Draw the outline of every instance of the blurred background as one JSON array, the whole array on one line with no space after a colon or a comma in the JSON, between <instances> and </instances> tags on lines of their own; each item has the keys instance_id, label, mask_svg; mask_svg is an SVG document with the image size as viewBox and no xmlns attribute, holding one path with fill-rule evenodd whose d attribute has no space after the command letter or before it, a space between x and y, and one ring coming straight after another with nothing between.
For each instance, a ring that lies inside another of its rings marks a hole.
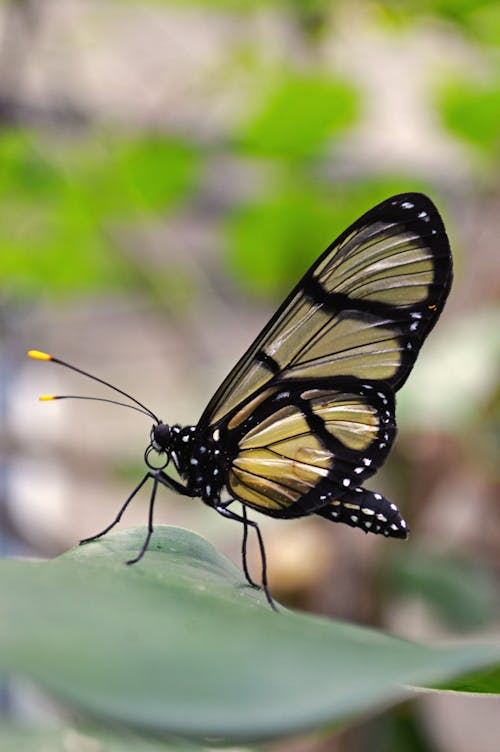
<instances>
[{"instance_id":1,"label":"blurred background","mask_svg":"<svg viewBox=\"0 0 500 752\"><path fill-rule=\"evenodd\" d=\"M413 530L409 542L389 541L319 519L276 521L258 517L266 540L272 594L290 606L382 628L407 638L427 640L499 633L500 548L499 453L500 268L498 242L500 235L500 4L481 0L350 0L192 0L2 0L0 13L0 548L2 555L54 556L107 525L144 471L143 458L151 423L135 413L108 405L78 402L38 403L39 393L70 393L110 396L106 390L54 365L25 360L27 348L46 350L112 382L143 401L168 422L196 423L212 393L299 277L339 232L377 202L402 191L423 190L436 202L447 227L455 259L455 282L446 308L398 400L399 437L388 463L370 485L398 503ZM295 752L355 752L365 750L424 752L498 751L498 700L430 695L337 734L326 732L268 747ZM161 488L155 522L190 527L240 563L241 531L196 501L181 499ZM7 715L29 722L58 718L30 689L4 685L2 703ZM128 510L124 526L146 524L146 494Z\"/></svg>"}]
</instances>

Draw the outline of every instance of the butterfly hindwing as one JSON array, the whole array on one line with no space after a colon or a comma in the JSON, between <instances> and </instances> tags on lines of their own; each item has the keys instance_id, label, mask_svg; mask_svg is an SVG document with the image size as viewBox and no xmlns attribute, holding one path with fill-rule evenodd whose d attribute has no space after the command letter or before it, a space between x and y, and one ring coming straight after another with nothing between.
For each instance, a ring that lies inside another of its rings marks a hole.
<instances>
[{"instance_id":1,"label":"butterfly hindwing","mask_svg":"<svg viewBox=\"0 0 500 752\"><path fill-rule=\"evenodd\" d=\"M269 515L279 517L294 517L309 514L329 501L319 490L322 482L328 480L328 488L346 491L372 475L385 459L391 447L395 434L394 402L392 393L353 380L317 379L313 384L299 381L266 389L233 413L222 436L226 444L235 448L227 485L231 494L243 502Z\"/></svg>"}]
</instances>

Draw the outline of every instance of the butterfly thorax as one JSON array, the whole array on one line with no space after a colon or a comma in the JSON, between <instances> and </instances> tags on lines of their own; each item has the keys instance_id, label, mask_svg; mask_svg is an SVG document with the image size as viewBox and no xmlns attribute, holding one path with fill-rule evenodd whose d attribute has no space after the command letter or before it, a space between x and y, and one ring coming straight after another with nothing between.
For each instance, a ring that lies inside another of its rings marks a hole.
<instances>
[{"instance_id":1,"label":"butterfly thorax","mask_svg":"<svg viewBox=\"0 0 500 752\"><path fill-rule=\"evenodd\" d=\"M225 468L227 464L219 442L217 432L200 436L195 426L181 426L177 424L171 426L161 423L152 430L152 443L155 450L161 452L166 452L172 460L179 474L186 483L186 489L189 496L198 496L206 503L212 506L220 500L220 495L225 483Z\"/></svg>"}]
</instances>

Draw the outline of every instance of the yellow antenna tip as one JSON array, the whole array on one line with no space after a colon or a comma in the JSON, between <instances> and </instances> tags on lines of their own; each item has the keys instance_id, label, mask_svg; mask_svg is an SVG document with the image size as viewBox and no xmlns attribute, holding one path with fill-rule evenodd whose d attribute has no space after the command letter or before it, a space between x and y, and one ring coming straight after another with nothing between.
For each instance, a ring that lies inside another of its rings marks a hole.
<instances>
[{"instance_id":1,"label":"yellow antenna tip","mask_svg":"<svg viewBox=\"0 0 500 752\"><path fill-rule=\"evenodd\" d=\"M49 354L36 350L30 350L27 354L29 358L40 360L48 361L52 360L52 356Z\"/></svg>"},{"instance_id":2,"label":"yellow antenna tip","mask_svg":"<svg viewBox=\"0 0 500 752\"><path fill-rule=\"evenodd\" d=\"M42 395L38 397L39 401L51 401L57 399L57 396L53 395Z\"/></svg>"}]
</instances>

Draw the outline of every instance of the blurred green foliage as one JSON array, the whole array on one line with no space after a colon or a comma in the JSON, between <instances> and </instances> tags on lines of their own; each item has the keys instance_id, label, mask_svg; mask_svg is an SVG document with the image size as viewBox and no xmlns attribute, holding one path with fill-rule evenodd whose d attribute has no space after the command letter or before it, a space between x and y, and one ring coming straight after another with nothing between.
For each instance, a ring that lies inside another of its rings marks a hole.
<instances>
[{"instance_id":1,"label":"blurred green foliage","mask_svg":"<svg viewBox=\"0 0 500 752\"><path fill-rule=\"evenodd\" d=\"M500 156L500 84L494 83L489 85L465 80L454 79L443 86L440 92L438 105L441 111L444 124L450 132L479 150L487 160L496 159Z\"/></svg>"},{"instance_id":2,"label":"blurred green foliage","mask_svg":"<svg viewBox=\"0 0 500 752\"><path fill-rule=\"evenodd\" d=\"M480 44L498 45L500 38L500 7L497 0L420 0L380 0L375 3L366 0L358 3L360 9L372 14L384 28L410 29L416 25L424 23L444 23L456 28L470 39ZM304 18L311 23L311 18L315 23L313 27L317 30L335 10L352 5L348 0L333 3L329 0L268 0L267 5L289 8L300 23ZM238 7L242 10L259 5L259 0L238 3L234 0L232 4L233 8ZM203 5L217 5L225 0L200 0ZM189 2L189 0L172 0L176 2ZM168 3L170 0L161 0Z\"/></svg>"},{"instance_id":3,"label":"blurred green foliage","mask_svg":"<svg viewBox=\"0 0 500 752\"><path fill-rule=\"evenodd\" d=\"M367 724L357 733L353 735L358 744L358 750L372 750L378 752L435 752L435 747L428 737L428 729L421 723L421 719L415 711L413 703L403 703L391 711L377 718L369 719Z\"/></svg>"},{"instance_id":4,"label":"blurred green foliage","mask_svg":"<svg viewBox=\"0 0 500 752\"><path fill-rule=\"evenodd\" d=\"M66 296L138 286L147 281L149 293L159 298L169 286L168 275L141 273L140 259L132 263L126 239L144 217L157 222L198 195L215 145L196 142L195 136L178 137L155 134L126 134L88 129L70 133L32 129L0 131L0 278L4 283L4 296ZM237 285L252 296L278 298L340 231L367 209L390 194L407 190L423 190L434 196L437 190L419 177L357 173L347 176L326 175L321 165L332 162L332 157L359 122L366 103L354 83L324 68L318 60L305 67L264 62L246 48L241 51L252 79L244 117L231 129L226 142L214 149L229 152L234 160L253 158L270 174L252 194L234 202L218 219L224 236L222 258ZM455 77L440 87L435 104L450 135L462 139L491 163L498 153L500 126L500 90L495 83L478 85ZM424 3L378 3L378 9L411 19L421 14L446 18L462 25L484 23L493 34L498 3L462 1L457 3L428 0ZM275 3L292 13L327 13L329 5L318 0L300 6L291 0ZM173 300L178 290L181 303L190 293L189 280L182 280L182 269L173 270L177 282L167 293ZM221 5L247 10L257 5L274 5L266 1L226 2ZM220 5L214 0L198 3L209 8Z\"/></svg>"},{"instance_id":5,"label":"blurred green foliage","mask_svg":"<svg viewBox=\"0 0 500 752\"><path fill-rule=\"evenodd\" d=\"M417 596L423 600L437 617L454 630L464 632L483 628L500 615L500 600L497 584L492 574L478 562L472 562L455 554L434 554L428 550L420 551L414 548L391 558L389 577L392 585L401 596L408 597Z\"/></svg>"},{"instance_id":6,"label":"blurred green foliage","mask_svg":"<svg viewBox=\"0 0 500 752\"><path fill-rule=\"evenodd\" d=\"M243 145L258 155L282 156L290 158L315 155L334 137L344 132L356 122L359 107L355 89L346 82L324 74L308 75L296 73L292 71L284 71L272 85L267 79L264 83L265 94L259 93L260 102L256 103L255 112L244 125L239 135Z\"/></svg>"},{"instance_id":7,"label":"blurred green foliage","mask_svg":"<svg viewBox=\"0 0 500 752\"><path fill-rule=\"evenodd\" d=\"M3 168L0 181L0 277L4 283L4 292L9 296L72 295L122 287L132 283L127 272L127 265L119 252L115 229L148 214L164 214L195 186L199 157L193 146L161 136L114 137L108 140L101 132L97 138L92 132L70 137L39 130L0 130L0 162Z\"/></svg>"}]
</instances>

